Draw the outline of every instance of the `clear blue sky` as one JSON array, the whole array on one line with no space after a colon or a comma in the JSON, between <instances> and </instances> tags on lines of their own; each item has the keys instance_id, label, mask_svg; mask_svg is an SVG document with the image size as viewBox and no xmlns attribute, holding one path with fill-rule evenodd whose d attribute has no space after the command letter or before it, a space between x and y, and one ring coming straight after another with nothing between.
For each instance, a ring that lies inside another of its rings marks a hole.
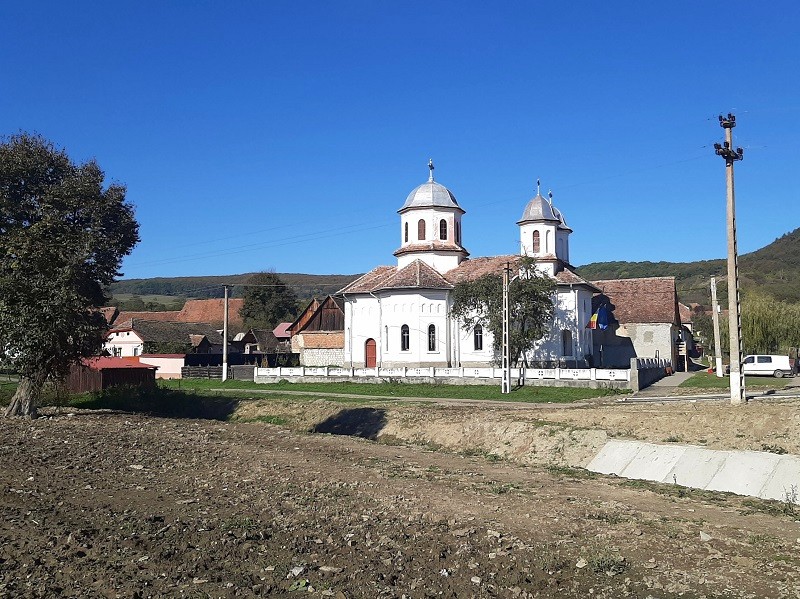
<instances>
[{"instance_id":1,"label":"clear blue sky","mask_svg":"<svg viewBox=\"0 0 800 599\"><path fill-rule=\"evenodd\" d=\"M126 184L140 224L142 241L123 265L124 278L224 274L274 269L279 272L354 273L395 262L392 252L400 245L399 209L410 190L427 179L427 158L434 158L437 180L451 188L465 211L462 241L474 257L518 251L517 220L540 178L573 229L570 255L575 265L611 260L691 261L725 256L725 161L714 155L712 144L724 138L716 115L733 110L738 118L734 141L747 152L736 168L740 252L754 251L800 225L800 207L795 176L800 162L800 4L788 1L754 2L383 2L365 0L333 2L7 2L0 4L0 133L38 131L81 161L95 157L110 180Z\"/></svg>"}]
</instances>

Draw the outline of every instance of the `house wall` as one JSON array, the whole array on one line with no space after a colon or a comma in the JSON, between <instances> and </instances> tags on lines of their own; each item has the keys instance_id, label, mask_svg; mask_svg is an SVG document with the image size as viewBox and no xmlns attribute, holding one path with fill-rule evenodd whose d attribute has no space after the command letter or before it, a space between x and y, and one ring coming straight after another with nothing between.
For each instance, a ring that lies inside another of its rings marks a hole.
<instances>
[{"instance_id":1,"label":"house wall","mask_svg":"<svg viewBox=\"0 0 800 599\"><path fill-rule=\"evenodd\" d=\"M605 331L595 331L595 349L597 357L596 366L600 367L599 360L602 345L602 367L623 367L630 362L631 358L658 358L670 361L673 368L677 367L675 340L677 333L677 328L669 323L629 323L627 324L614 324Z\"/></svg>"},{"instance_id":2,"label":"house wall","mask_svg":"<svg viewBox=\"0 0 800 599\"><path fill-rule=\"evenodd\" d=\"M344 362L344 331L314 331L301 333L292 337L293 352L298 353L301 366L342 366Z\"/></svg>"},{"instance_id":3,"label":"house wall","mask_svg":"<svg viewBox=\"0 0 800 599\"><path fill-rule=\"evenodd\" d=\"M174 379L181 378L181 369L185 363L185 356L181 355L159 355L145 354L140 357L140 363L158 367L156 374L156 378L161 379Z\"/></svg>"},{"instance_id":4,"label":"house wall","mask_svg":"<svg viewBox=\"0 0 800 599\"><path fill-rule=\"evenodd\" d=\"M111 356L119 356L123 357L138 356L143 353L144 344L142 339L133 331L123 331L119 332L110 332L104 344L104 350L108 352Z\"/></svg>"}]
</instances>

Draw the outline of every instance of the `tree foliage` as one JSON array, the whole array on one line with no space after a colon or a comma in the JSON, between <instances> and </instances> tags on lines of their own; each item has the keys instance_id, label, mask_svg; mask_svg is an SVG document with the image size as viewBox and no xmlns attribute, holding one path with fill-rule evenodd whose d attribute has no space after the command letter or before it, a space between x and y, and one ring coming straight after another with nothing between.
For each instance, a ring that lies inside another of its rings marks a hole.
<instances>
[{"instance_id":1,"label":"tree foliage","mask_svg":"<svg viewBox=\"0 0 800 599\"><path fill-rule=\"evenodd\" d=\"M751 292L743 297L741 307L742 341L745 354L789 354L790 348L800 347L800 304L779 301L770 296ZM707 318L695 318L695 329L710 349L713 341L713 331L710 314ZM728 355L730 350L730 340L727 314L723 312L720 316L720 335L723 354Z\"/></svg>"},{"instance_id":2,"label":"tree foliage","mask_svg":"<svg viewBox=\"0 0 800 599\"><path fill-rule=\"evenodd\" d=\"M39 136L22 133L4 140L0 147L0 358L13 366L20 375L20 385L5 414L35 416L38 398L45 382L63 377L80 358L96 353L102 344L107 322L94 308L105 303L104 290L116 276L123 257L129 253L138 241L138 227L131 205L125 202L125 188L117 183L103 188L104 174L95 161L74 164L65 152Z\"/></svg>"},{"instance_id":3,"label":"tree foliage","mask_svg":"<svg viewBox=\"0 0 800 599\"><path fill-rule=\"evenodd\" d=\"M545 334L553 314L552 296L555 286L551 279L536 269L534 260L530 258L520 258L518 271L512 270L512 278L518 272L520 276L509 284L510 337L511 362L517 365ZM495 353L499 357L502 343L502 274L487 274L475 280L457 283L454 288L451 314L460 319L465 330L471 330L479 324L492 333Z\"/></svg>"},{"instance_id":4,"label":"tree foliage","mask_svg":"<svg viewBox=\"0 0 800 599\"><path fill-rule=\"evenodd\" d=\"M263 272L252 276L247 282L243 296L244 302L240 312L246 326L253 328L272 329L280 323L288 320L292 320L296 317L298 300L293 290L287 286L281 278L273 272Z\"/></svg>"}]
</instances>

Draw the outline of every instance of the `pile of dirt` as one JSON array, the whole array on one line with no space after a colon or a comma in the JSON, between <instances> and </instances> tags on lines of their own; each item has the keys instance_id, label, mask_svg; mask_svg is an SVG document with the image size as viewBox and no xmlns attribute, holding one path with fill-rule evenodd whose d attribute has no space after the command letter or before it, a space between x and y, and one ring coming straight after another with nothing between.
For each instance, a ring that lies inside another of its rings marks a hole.
<instances>
[{"instance_id":1,"label":"pile of dirt","mask_svg":"<svg viewBox=\"0 0 800 599\"><path fill-rule=\"evenodd\" d=\"M665 493L561 466L520 465L500 458L501 453L470 450L460 454L432 450L433 443L450 442L443 431L425 446L379 443L364 439L389 426L396 433L404 429L385 407L372 407L364 420L342 414L342 405L319 402L306 405L305 417L318 429L332 428L345 435L311 434L263 423L228 423L107 413L81 413L27 421L0 421L0 597L232 597L257 596L384 597L791 597L800 594L800 524L780 506L729 496L676 489ZM466 423L462 434L485 441L501 431L503 418L513 417L526 426L504 430L509 437L526 436L534 425L547 429L542 410L457 409L445 412L423 406L395 407L420 436L425 420L453 431L457 420ZM556 422L566 423L609 415L603 407L584 411L555 409ZM300 404L277 402L271 408L292 412L299 423ZM471 418L481 411L486 425L481 429ZM521 441L508 451L520 451Z\"/></svg>"}]
</instances>

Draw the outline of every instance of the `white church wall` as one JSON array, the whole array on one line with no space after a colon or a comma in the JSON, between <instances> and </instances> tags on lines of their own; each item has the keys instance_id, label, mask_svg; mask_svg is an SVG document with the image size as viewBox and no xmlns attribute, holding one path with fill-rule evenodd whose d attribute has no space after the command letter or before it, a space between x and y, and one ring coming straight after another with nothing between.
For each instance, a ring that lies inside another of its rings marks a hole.
<instances>
[{"instance_id":1,"label":"white church wall","mask_svg":"<svg viewBox=\"0 0 800 599\"><path fill-rule=\"evenodd\" d=\"M385 294L382 298L383 306L382 310L383 346L379 355L382 365L387 368L406 366L422 367L435 365L442 366L447 364L450 358L450 345L448 336L447 291L443 290L408 291L396 290L389 294ZM428 342L428 330L431 324L435 327L436 342L434 351L429 351ZM409 346L407 350L402 349L402 325L409 326Z\"/></svg>"}]
</instances>

